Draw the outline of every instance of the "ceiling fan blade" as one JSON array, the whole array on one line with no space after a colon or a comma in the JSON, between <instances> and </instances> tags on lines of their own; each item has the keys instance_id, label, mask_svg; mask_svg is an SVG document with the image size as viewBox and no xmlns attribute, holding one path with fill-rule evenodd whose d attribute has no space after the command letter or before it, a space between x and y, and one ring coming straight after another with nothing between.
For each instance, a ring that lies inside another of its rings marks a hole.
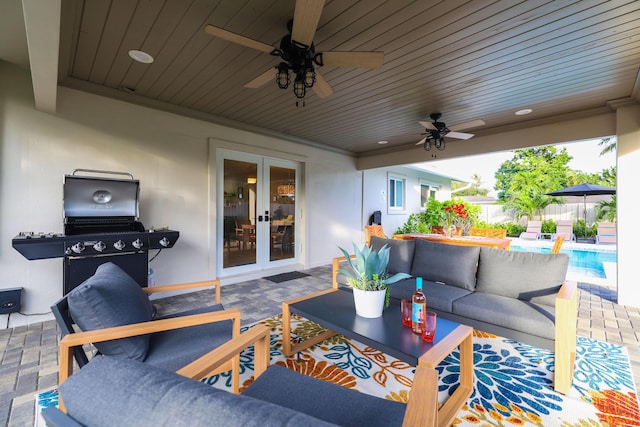
<instances>
[{"instance_id":1,"label":"ceiling fan blade","mask_svg":"<svg viewBox=\"0 0 640 427\"><path fill-rule=\"evenodd\" d=\"M477 127L482 126L486 124L483 120L475 120L455 125L450 127L449 129L453 131L463 130L465 129Z\"/></svg>"},{"instance_id":2,"label":"ceiling fan blade","mask_svg":"<svg viewBox=\"0 0 640 427\"><path fill-rule=\"evenodd\" d=\"M274 49L272 46L223 29L221 28L210 25L205 26L205 32L210 35L216 37L247 47L261 51L267 53L271 53Z\"/></svg>"},{"instance_id":3,"label":"ceiling fan blade","mask_svg":"<svg viewBox=\"0 0 640 427\"><path fill-rule=\"evenodd\" d=\"M384 62L384 53L376 51L366 52L350 52L329 51L321 53L322 63L325 65L344 67L368 68L375 69L380 68Z\"/></svg>"},{"instance_id":4,"label":"ceiling fan blade","mask_svg":"<svg viewBox=\"0 0 640 427\"><path fill-rule=\"evenodd\" d=\"M321 98L324 98L334 94L334 91L330 84L326 81L322 75L316 70L316 80L313 86L313 89L317 96Z\"/></svg>"},{"instance_id":5,"label":"ceiling fan blade","mask_svg":"<svg viewBox=\"0 0 640 427\"><path fill-rule=\"evenodd\" d=\"M473 134L458 132L448 132L447 134L446 132L446 137L454 138L458 139L462 139L466 140L469 139L475 135Z\"/></svg>"},{"instance_id":6,"label":"ceiling fan blade","mask_svg":"<svg viewBox=\"0 0 640 427\"><path fill-rule=\"evenodd\" d=\"M262 74L251 81L245 84L244 87L252 89L259 88L271 81L276 81L276 68L270 68Z\"/></svg>"},{"instance_id":7,"label":"ceiling fan blade","mask_svg":"<svg viewBox=\"0 0 640 427\"><path fill-rule=\"evenodd\" d=\"M293 22L292 34L291 35L292 40L306 46L311 46L315 35L321 14L324 7L325 0L296 0Z\"/></svg>"},{"instance_id":8,"label":"ceiling fan blade","mask_svg":"<svg viewBox=\"0 0 640 427\"><path fill-rule=\"evenodd\" d=\"M416 146L419 145L424 144L426 142L427 138L426 136L425 138L424 138L417 143L416 142Z\"/></svg>"},{"instance_id":9,"label":"ceiling fan blade","mask_svg":"<svg viewBox=\"0 0 640 427\"><path fill-rule=\"evenodd\" d=\"M431 122L419 121L420 125L426 129L431 130L437 130L437 128Z\"/></svg>"}]
</instances>

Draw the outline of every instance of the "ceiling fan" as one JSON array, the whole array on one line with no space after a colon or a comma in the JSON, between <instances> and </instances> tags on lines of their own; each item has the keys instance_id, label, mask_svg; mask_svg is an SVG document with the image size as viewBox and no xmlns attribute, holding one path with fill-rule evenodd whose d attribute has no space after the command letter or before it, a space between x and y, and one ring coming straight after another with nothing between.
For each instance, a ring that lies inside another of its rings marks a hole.
<instances>
[{"instance_id":1,"label":"ceiling fan","mask_svg":"<svg viewBox=\"0 0 640 427\"><path fill-rule=\"evenodd\" d=\"M430 151L433 144L437 150L445 150L445 141L444 137L468 140L475 135L474 134L459 132L459 130L482 126L486 123L482 120L475 120L452 126L449 129L444 122L438 122L442 115L441 113L433 113L429 115L433 122L433 123L422 121L418 122L425 128L425 133L421 134L426 136L415 145L418 145L424 144L424 148L426 151Z\"/></svg>"},{"instance_id":2,"label":"ceiling fan","mask_svg":"<svg viewBox=\"0 0 640 427\"><path fill-rule=\"evenodd\" d=\"M324 51L316 53L313 41L324 5L325 0L296 0L294 15L293 19L288 22L288 34L281 39L279 47L275 48L270 45L226 30L212 25L207 25L204 30L207 34L279 57L281 62L246 84L246 88L259 88L271 80L275 80L281 89L287 89L291 82L290 71L294 78L293 89L295 95L299 100L305 97L307 89L312 88L321 99L333 94L334 90L315 68L325 65L344 67L369 68L373 69L381 67L384 61L384 53L375 51L367 52Z\"/></svg>"}]
</instances>

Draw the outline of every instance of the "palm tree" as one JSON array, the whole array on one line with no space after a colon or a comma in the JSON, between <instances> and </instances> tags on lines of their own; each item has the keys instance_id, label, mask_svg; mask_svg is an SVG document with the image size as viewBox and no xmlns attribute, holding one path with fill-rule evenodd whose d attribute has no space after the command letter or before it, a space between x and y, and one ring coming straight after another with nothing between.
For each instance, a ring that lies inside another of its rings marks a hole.
<instances>
[{"instance_id":1,"label":"palm tree","mask_svg":"<svg viewBox=\"0 0 640 427\"><path fill-rule=\"evenodd\" d=\"M596 211L596 217L598 221L604 219L610 222L615 222L617 214L616 213L616 195L612 195L611 200L609 201L603 201L599 202L595 209Z\"/></svg>"},{"instance_id":2,"label":"palm tree","mask_svg":"<svg viewBox=\"0 0 640 427\"><path fill-rule=\"evenodd\" d=\"M599 146L603 146L603 148L600 153L601 156L606 154L610 152L614 152L617 148L617 142L616 140L611 138L612 137L605 137L607 138L602 138L600 142L598 144Z\"/></svg>"}]
</instances>

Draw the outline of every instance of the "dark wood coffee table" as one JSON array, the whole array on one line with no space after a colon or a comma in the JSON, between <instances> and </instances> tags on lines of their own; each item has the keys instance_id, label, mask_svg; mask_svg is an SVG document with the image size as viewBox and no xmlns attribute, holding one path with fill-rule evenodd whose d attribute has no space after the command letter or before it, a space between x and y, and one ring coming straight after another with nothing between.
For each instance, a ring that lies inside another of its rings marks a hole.
<instances>
[{"instance_id":1,"label":"dark wood coffee table","mask_svg":"<svg viewBox=\"0 0 640 427\"><path fill-rule=\"evenodd\" d=\"M383 311L383 317L372 319L356 316L352 292L342 289L330 289L284 302L283 307L283 351L286 356L290 356L339 333L370 346L416 367L415 373L406 415L420 411L434 422L430 425L448 426L472 392L473 382L473 346L472 339L473 331L471 327L444 319L438 318L435 337L432 343L424 342L420 335L412 333L411 329L402 325L399 300L392 299L389 307ZM438 375L436 366L458 346L460 349L460 385L438 411ZM295 344L291 342L291 313L296 314L315 322L328 329L317 336Z\"/></svg>"}]
</instances>

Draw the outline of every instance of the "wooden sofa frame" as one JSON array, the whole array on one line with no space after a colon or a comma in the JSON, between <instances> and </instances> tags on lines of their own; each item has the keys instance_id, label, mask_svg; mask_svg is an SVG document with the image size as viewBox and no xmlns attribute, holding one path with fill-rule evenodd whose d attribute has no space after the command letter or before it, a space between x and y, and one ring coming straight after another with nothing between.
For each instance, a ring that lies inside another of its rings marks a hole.
<instances>
[{"instance_id":1,"label":"wooden sofa frame","mask_svg":"<svg viewBox=\"0 0 640 427\"><path fill-rule=\"evenodd\" d=\"M554 344L555 364L554 381L553 385L555 391L565 394L569 393L572 383L576 353L577 317L577 297L578 291L577 282L573 281L565 281L562 285L555 299L555 337ZM333 258L332 265L332 287L337 290L339 286L338 278L340 263L347 261L345 256ZM354 258L355 254L350 257Z\"/></svg>"}]
</instances>

